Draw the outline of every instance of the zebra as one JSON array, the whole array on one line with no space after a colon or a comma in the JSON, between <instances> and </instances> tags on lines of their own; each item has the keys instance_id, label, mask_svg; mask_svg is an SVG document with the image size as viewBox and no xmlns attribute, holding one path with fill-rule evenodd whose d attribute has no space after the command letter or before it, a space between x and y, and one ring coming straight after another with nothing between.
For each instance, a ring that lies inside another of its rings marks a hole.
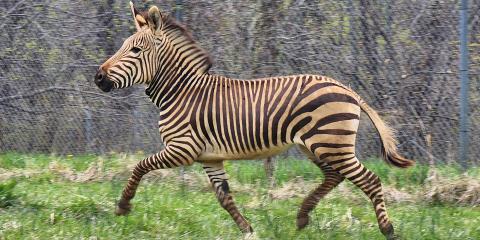
<instances>
[{"instance_id":1,"label":"zebra","mask_svg":"<svg viewBox=\"0 0 480 240\"><path fill-rule=\"evenodd\" d=\"M397 151L395 133L366 102L348 86L326 76L306 74L245 80L235 79L208 73L212 63L210 55L194 41L189 31L167 14L162 14L158 7L152 6L146 11L138 11L130 1L131 10L137 31L125 40L120 49L110 58L100 66L93 81L104 93L138 84L146 85L146 94L160 110L159 132L165 148L159 152L142 160L136 164L117 204L116 215L127 215L132 208L131 201L143 176L153 170L192 165L196 162L202 164L220 204L231 216L242 232L252 233L253 229L247 220L239 211L230 192L227 176L224 167L224 160L256 159L275 155L297 145L324 174L324 181L304 199L297 215L297 228L302 229L309 224L309 214L323 197L343 181L347 179L363 191L370 199L373 205L380 230L388 240L394 238L394 229L387 213L380 178L365 167L357 158L355 152L355 142L361 111L365 112L379 132L383 158L387 163L396 167L405 168L413 165L414 161L401 156Z\"/></svg>"}]
</instances>

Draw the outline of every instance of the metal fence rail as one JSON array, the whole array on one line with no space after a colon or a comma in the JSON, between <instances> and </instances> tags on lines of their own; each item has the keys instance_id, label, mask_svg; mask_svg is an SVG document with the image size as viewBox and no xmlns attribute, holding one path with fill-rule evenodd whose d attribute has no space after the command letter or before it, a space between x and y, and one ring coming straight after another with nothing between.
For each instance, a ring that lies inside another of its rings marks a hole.
<instances>
[{"instance_id":1,"label":"metal fence rail","mask_svg":"<svg viewBox=\"0 0 480 240\"><path fill-rule=\"evenodd\" d=\"M195 37L212 55L215 61L212 73L244 78L303 73L313 73L331 76L352 87L389 122L397 129L402 153L421 162L458 162L460 87L459 73L460 33L459 29L460 1L416 1L410 0L344 1L236 1L230 0L162 1L136 3L144 7L156 3L165 13L180 9L183 20ZM98 65L114 52L134 29L127 2L117 0L65 1L4 0L0 2L0 130L0 151L75 153L139 152L156 152L161 146L156 126L158 112L143 93L143 86L107 94L102 93L93 85L92 80ZM470 164L480 163L476 156L480 153L480 94L480 1L471 1L468 10L468 28L470 59L470 94L467 100L470 106L468 132L470 139L468 147L464 151ZM379 155L378 138L367 118L363 115L357 143L359 155L364 158ZM285 155L299 155L293 150Z\"/></svg>"}]
</instances>

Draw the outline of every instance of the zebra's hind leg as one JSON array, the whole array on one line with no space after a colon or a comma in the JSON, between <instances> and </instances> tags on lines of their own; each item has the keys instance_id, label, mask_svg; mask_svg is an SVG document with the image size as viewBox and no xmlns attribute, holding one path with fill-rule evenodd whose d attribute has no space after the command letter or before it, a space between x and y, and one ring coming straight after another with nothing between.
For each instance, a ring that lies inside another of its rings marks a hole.
<instances>
[{"instance_id":1,"label":"zebra's hind leg","mask_svg":"<svg viewBox=\"0 0 480 240\"><path fill-rule=\"evenodd\" d=\"M253 232L252 227L239 211L234 202L233 198L230 193L229 190L228 180L223 165L223 161L219 161L221 162L203 163L203 167L207 174L214 190L217 198L220 204L231 216L242 232L247 233Z\"/></svg>"},{"instance_id":2,"label":"zebra's hind leg","mask_svg":"<svg viewBox=\"0 0 480 240\"><path fill-rule=\"evenodd\" d=\"M395 239L393 226L389 219L385 204L383 191L379 177L365 167L356 157L353 153L340 153L334 154L325 154L319 155L319 158L328 164L331 168L339 173L350 181L364 192L370 199L373 205L376 215L380 230L387 239Z\"/></svg>"},{"instance_id":3,"label":"zebra's hind leg","mask_svg":"<svg viewBox=\"0 0 480 240\"><path fill-rule=\"evenodd\" d=\"M173 151L171 147L167 146L165 149L160 152L142 160L135 167L129 180L122 193L121 199L119 201L115 212L117 216L118 215L125 215L130 212L131 208L130 200L135 196L136 190L143 176L149 172L153 170L159 169L172 168L177 167L183 165L190 165L194 162L194 158L189 151L186 155L192 157L189 159L178 159L177 154Z\"/></svg>"},{"instance_id":4,"label":"zebra's hind leg","mask_svg":"<svg viewBox=\"0 0 480 240\"><path fill-rule=\"evenodd\" d=\"M343 176L339 174L324 162L320 162L319 160L314 157L309 157L322 171L324 175L324 182L313 191L304 199L302 204L298 212L297 217L297 227L299 230L305 228L309 223L309 214L316 206L320 200L339 184L344 180Z\"/></svg>"}]
</instances>

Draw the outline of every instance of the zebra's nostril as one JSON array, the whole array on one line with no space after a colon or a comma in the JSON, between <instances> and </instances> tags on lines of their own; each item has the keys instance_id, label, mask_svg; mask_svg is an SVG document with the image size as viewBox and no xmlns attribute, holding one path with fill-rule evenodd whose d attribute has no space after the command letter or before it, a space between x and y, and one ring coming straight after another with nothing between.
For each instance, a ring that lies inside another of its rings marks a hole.
<instances>
[{"instance_id":1,"label":"zebra's nostril","mask_svg":"<svg viewBox=\"0 0 480 240\"><path fill-rule=\"evenodd\" d=\"M100 70L99 70L95 76L95 83L99 83L103 81L101 80L103 80L105 76L104 71Z\"/></svg>"}]
</instances>

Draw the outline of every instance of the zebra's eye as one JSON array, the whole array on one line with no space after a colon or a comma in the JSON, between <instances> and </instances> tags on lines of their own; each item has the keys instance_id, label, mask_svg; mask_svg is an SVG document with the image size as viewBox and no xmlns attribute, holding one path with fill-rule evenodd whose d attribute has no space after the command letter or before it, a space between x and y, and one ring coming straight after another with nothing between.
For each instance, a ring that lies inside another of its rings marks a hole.
<instances>
[{"instance_id":1,"label":"zebra's eye","mask_svg":"<svg viewBox=\"0 0 480 240\"><path fill-rule=\"evenodd\" d=\"M134 53L137 53L141 51L141 49L137 47L134 47L130 50Z\"/></svg>"}]
</instances>

